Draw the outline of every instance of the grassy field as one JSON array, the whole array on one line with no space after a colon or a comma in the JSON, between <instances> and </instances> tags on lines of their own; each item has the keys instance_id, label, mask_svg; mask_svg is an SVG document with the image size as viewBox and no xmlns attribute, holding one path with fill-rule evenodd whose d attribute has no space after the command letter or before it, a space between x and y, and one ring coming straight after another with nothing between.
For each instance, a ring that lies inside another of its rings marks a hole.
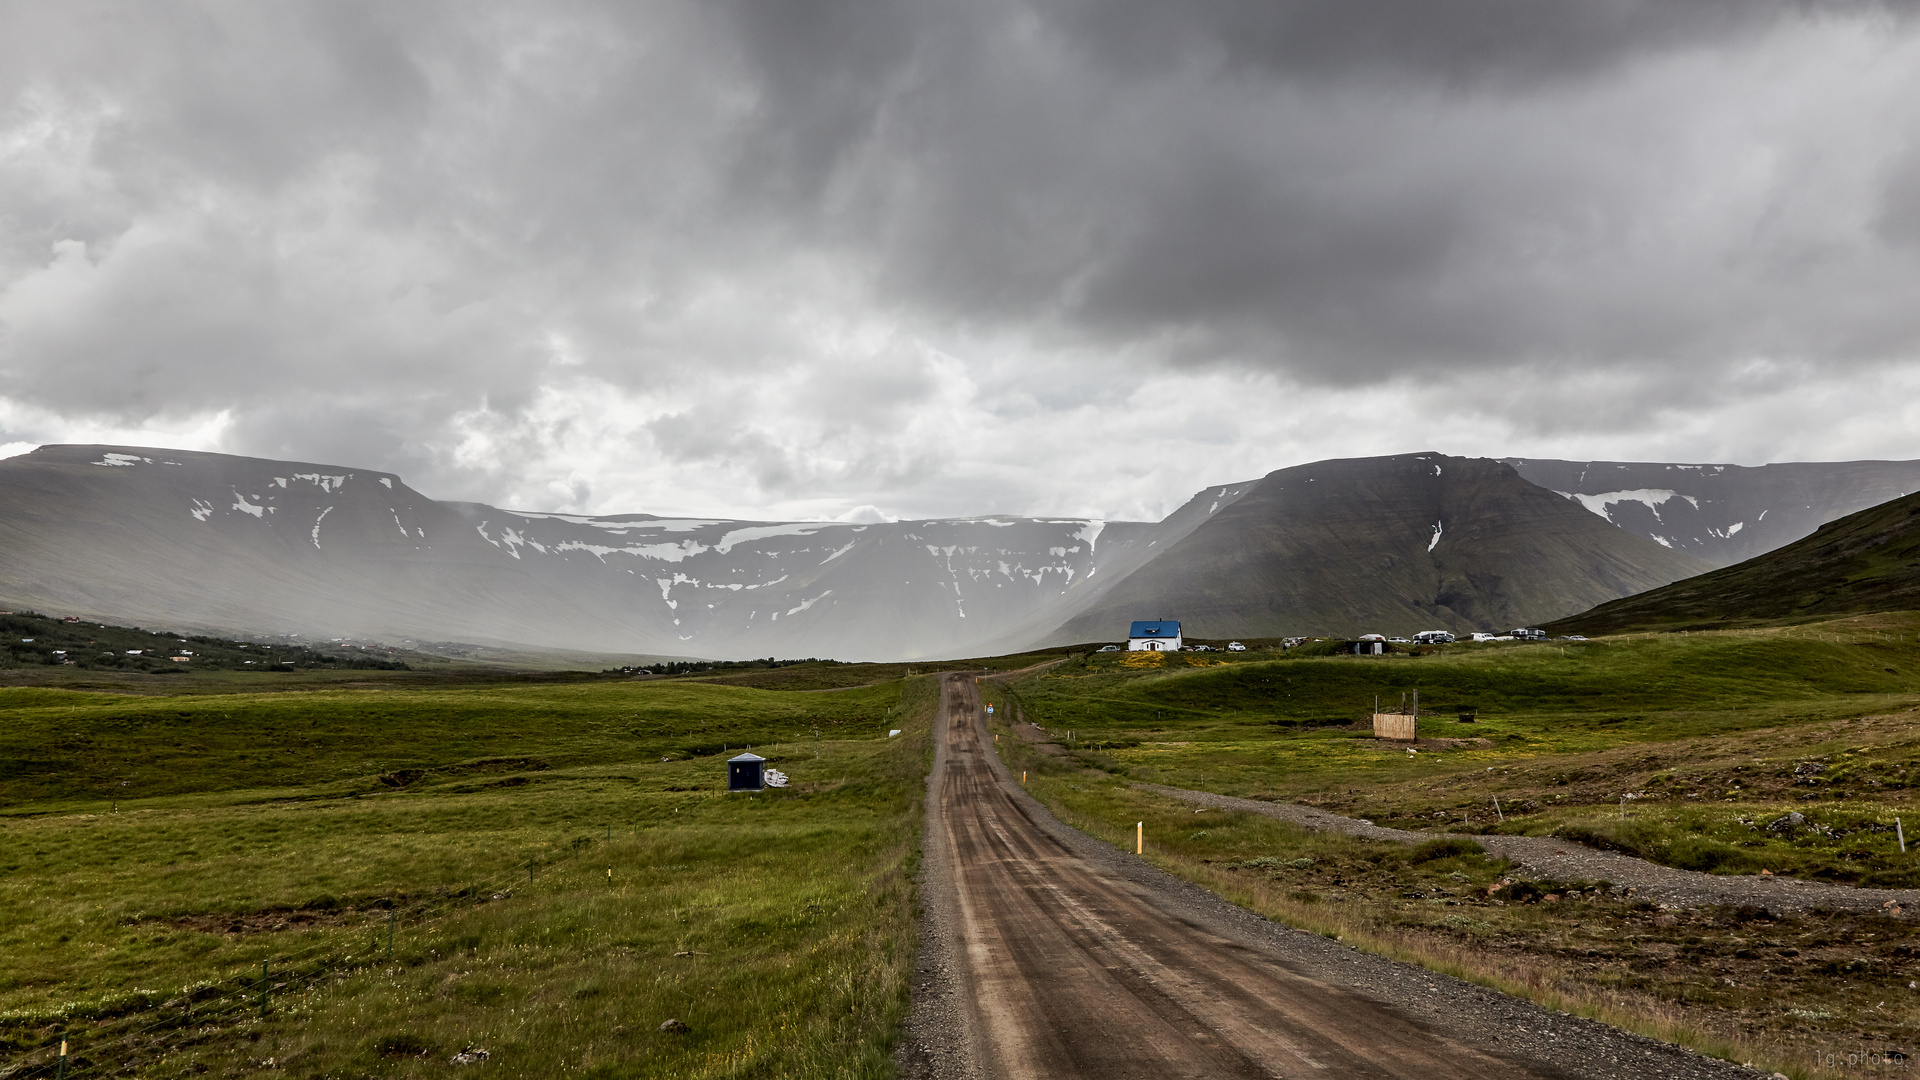
<instances>
[{"instance_id":1,"label":"grassy field","mask_svg":"<svg viewBox=\"0 0 1920 1080\"><path fill-rule=\"evenodd\" d=\"M1919 972L1911 926L1895 918L1824 912L1783 915L1724 907L1671 911L1623 896L1600 883L1528 880L1505 861L1480 853L1471 839L1442 839L1411 846L1312 832L1260 815L1199 810L1006 738L999 744L1015 769L1027 771L1029 789L1066 822L1131 851L1135 822L1143 822L1149 860L1269 918L1363 948L1722 1057L1803 1078L1862 1074L1862 1070L1825 1071L1816 1064L1827 1055L1910 1053L1920 1038L1920 993L1908 988Z\"/></svg>"},{"instance_id":2,"label":"grassy field","mask_svg":"<svg viewBox=\"0 0 1920 1080\"><path fill-rule=\"evenodd\" d=\"M1249 797L1307 802L1405 828L1555 834L1621 849L1676 866L1724 872L1771 871L1856 884L1920 887L1920 858L1901 859L1894 818L1914 815L1920 756L1914 709L1920 705L1920 618L1907 613L1775 629L1626 637L1581 643L1458 645L1406 656L1293 658L1270 654L1099 654L1015 683L1010 691L1025 716L1065 739L1084 761L1130 778ZM1373 740L1366 719L1377 696L1390 709L1417 690L1422 711L1417 751ZM1792 812L1803 816L1798 825L1775 824Z\"/></svg>"},{"instance_id":3,"label":"grassy field","mask_svg":"<svg viewBox=\"0 0 1920 1080\"><path fill-rule=\"evenodd\" d=\"M1625 637L1591 642L1452 646L1381 658L1247 654L1093 655L1005 685L982 684L1000 716L1040 723L1054 746L1008 737L999 745L1038 796L1070 823L1130 849L1133 822L1145 821L1150 857L1172 871L1278 920L1709 1052L1804 1077L1861 1074L1823 1069L1817 1062L1920 1044L1920 947L1903 919L1824 912L1784 915L1752 910L1663 910L1592 882L1531 881L1458 839L1412 846L1313 833L1258 815L1203 810L1132 787L1132 780L1321 806L1397 827L1442 832L1551 834L1697 870L1786 874L1876 886L1920 887L1920 843L1901 853L1894 820L1917 816L1912 784L1920 781L1920 617L1899 614L1759 630ZM1376 696L1392 707L1418 689L1423 713L1415 750L1374 740L1366 720Z\"/></svg>"},{"instance_id":4,"label":"grassy field","mask_svg":"<svg viewBox=\"0 0 1920 1080\"><path fill-rule=\"evenodd\" d=\"M0 993L0 1076L48 1075L48 1056L64 1037L73 1047L67 1075L194 1075L401 1076L442 1071L456 1055L485 1053L490 1072L519 1076L884 1076L914 940L911 883L935 689L933 679L899 679L830 693L794 693L673 681L437 686L374 685L136 695L35 688L0 689ZM722 794L722 755L749 745L793 778L790 789L751 797Z\"/></svg>"}]
</instances>

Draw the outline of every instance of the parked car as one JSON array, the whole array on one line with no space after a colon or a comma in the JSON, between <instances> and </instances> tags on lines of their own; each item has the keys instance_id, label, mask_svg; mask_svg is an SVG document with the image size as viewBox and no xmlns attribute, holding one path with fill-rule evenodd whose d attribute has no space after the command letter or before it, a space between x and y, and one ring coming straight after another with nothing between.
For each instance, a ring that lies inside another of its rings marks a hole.
<instances>
[{"instance_id":1,"label":"parked car","mask_svg":"<svg viewBox=\"0 0 1920 1080\"><path fill-rule=\"evenodd\" d=\"M1387 640L1383 635L1377 634L1366 634L1361 636L1356 640L1365 641L1383 641Z\"/></svg>"},{"instance_id":2,"label":"parked car","mask_svg":"<svg viewBox=\"0 0 1920 1080\"><path fill-rule=\"evenodd\" d=\"M1548 636L1545 631L1535 628L1518 628L1508 632L1513 639L1523 640L1545 641Z\"/></svg>"},{"instance_id":3,"label":"parked car","mask_svg":"<svg viewBox=\"0 0 1920 1080\"><path fill-rule=\"evenodd\" d=\"M1110 644L1095 650L1102 653L1122 651L1122 647L1118 645Z\"/></svg>"},{"instance_id":4,"label":"parked car","mask_svg":"<svg viewBox=\"0 0 1920 1080\"><path fill-rule=\"evenodd\" d=\"M1289 649L1303 644L1310 639L1303 637L1287 637L1282 639L1282 649Z\"/></svg>"},{"instance_id":5,"label":"parked car","mask_svg":"<svg viewBox=\"0 0 1920 1080\"><path fill-rule=\"evenodd\" d=\"M1413 638L1414 643L1421 644L1434 644L1453 643L1456 639L1452 633L1444 630L1430 630L1416 633Z\"/></svg>"},{"instance_id":6,"label":"parked car","mask_svg":"<svg viewBox=\"0 0 1920 1080\"><path fill-rule=\"evenodd\" d=\"M1562 640L1573 641L1585 641L1589 640L1586 636L1574 634L1575 635L1567 635L1562 638Z\"/></svg>"},{"instance_id":7,"label":"parked car","mask_svg":"<svg viewBox=\"0 0 1920 1080\"><path fill-rule=\"evenodd\" d=\"M1247 646L1239 642L1235 641L1229 643L1226 647L1228 651L1240 652L1247 651Z\"/></svg>"},{"instance_id":8,"label":"parked car","mask_svg":"<svg viewBox=\"0 0 1920 1080\"><path fill-rule=\"evenodd\" d=\"M1409 644L1413 643L1409 639L1402 637L1391 637L1387 639L1390 643Z\"/></svg>"},{"instance_id":9,"label":"parked car","mask_svg":"<svg viewBox=\"0 0 1920 1080\"><path fill-rule=\"evenodd\" d=\"M1474 642L1487 642L1497 640L1494 634L1482 632L1472 632L1469 639Z\"/></svg>"}]
</instances>

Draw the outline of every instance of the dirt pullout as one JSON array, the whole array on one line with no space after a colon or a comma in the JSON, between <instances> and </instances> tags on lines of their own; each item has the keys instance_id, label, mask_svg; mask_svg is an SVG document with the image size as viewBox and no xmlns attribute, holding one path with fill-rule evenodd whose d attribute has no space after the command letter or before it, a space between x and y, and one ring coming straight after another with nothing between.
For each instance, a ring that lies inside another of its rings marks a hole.
<instances>
[{"instance_id":1,"label":"dirt pullout","mask_svg":"<svg viewBox=\"0 0 1920 1080\"><path fill-rule=\"evenodd\" d=\"M972 679L949 677L943 687L941 747L930 782L925 900L929 916L913 1015L900 1059L911 1077L1259 1077L1578 1078L1593 1077L1754 1078L1761 1074L1581 1019L1557 1014L1484 988L1355 951L1331 940L1271 923L1062 824L1010 779L986 736Z\"/></svg>"},{"instance_id":2,"label":"dirt pullout","mask_svg":"<svg viewBox=\"0 0 1920 1080\"><path fill-rule=\"evenodd\" d=\"M1822 909L1912 917L1920 914L1920 889L1873 889L1779 877L1718 875L1663 866L1621 853L1598 850L1567 840L1545 837L1433 833L1393 829L1308 806L1248 799L1137 782L1135 787L1202 806L1255 813L1322 831L1332 831L1369 839L1416 843L1454 834L1473 840L1490 852L1509 859L1533 875L1558 881L1602 881L1633 890L1634 897L1679 908L1718 905L1759 907L1776 912Z\"/></svg>"}]
</instances>

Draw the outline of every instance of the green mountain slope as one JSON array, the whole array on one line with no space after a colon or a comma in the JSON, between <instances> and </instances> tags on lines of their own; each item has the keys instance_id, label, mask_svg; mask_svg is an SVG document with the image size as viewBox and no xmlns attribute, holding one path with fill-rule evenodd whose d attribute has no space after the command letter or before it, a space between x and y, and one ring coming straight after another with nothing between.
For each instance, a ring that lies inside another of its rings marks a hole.
<instances>
[{"instance_id":1,"label":"green mountain slope","mask_svg":"<svg viewBox=\"0 0 1920 1080\"><path fill-rule=\"evenodd\" d=\"M1421 629L1502 629L1556 617L1700 572L1710 564L1621 530L1565 498L1528 482L1502 462L1427 453L1328 461L1277 471L1055 631L1053 641L1110 640L1123 635L1130 619L1179 618L1192 636L1408 634Z\"/></svg>"},{"instance_id":2,"label":"green mountain slope","mask_svg":"<svg viewBox=\"0 0 1920 1080\"><path fill-rule=\"evenodd\" d=\"M1920 493L1863 510L1820 527L1812 536L1735 565L1615 601L1551 624L1555 632L1589 634L1654 629L1668 630L1739 626L1772 621L1903 610L1920 610Z\"/></svg>"}]
</instances>

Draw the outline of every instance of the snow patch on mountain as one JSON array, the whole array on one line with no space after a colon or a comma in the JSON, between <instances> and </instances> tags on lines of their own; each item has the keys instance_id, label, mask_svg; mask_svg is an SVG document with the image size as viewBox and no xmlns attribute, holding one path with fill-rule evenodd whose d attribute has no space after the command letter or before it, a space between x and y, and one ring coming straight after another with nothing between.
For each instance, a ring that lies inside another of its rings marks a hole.
<instances>
[{"instance_id":1,"label":"snow patch on mountain","mask_svg":"<svg viewBox=\"0 0 1920 1080\"><path fill-rule=\"evenodd\" d=\"M788 610L784 613L790 617L800 612L806 611L819 601L832 593L830 588L817 596L802 600L797 606Z\"/></svg>"},{"instance_id":2,"label":"snow patch on mountain","mask_svg":"<svg viewBox=\"0 0 1920 1080\"><path fill-rule=\"evenodd\" d=\"M1555 492L1563 496L1576 501L1595 514L1610 521L1612 517L1608 508L1618 503L1631 501L1645 504L1659 520L1659 506L1675 498L1680 498L1691 504L1695 509L1699 509L1699 500L1696 496L1680 494L1670 489L1652 489L1645 488L1589 494L1574 492Z\"/></svg>"},{"instance_id":3,"label":"snow patch on mountain","mask_svg":"<svg viewBox=\"0 0 1920 1080\"><path fill-rule=\"evenodd\" d=\"M760 526L731 530L723 536L719 543L714 545L713 550L723 554L729 553L734 546L753 540L786 535L809 535L822 529L843 527L836 523L789 523L780 525Z\"/></svg>"},{"instance_id":4,"label":"snow patch on mountain","mask_svg":"<svg viewBox=\"0 0 1920 1080\"><path fill-rule=\"evenodd\" d=\"M335 475L315 473L294 474L291 479L307 481L317 486L324 492L329 494L337 491L344 487L351 474L343 475Z\"/></svg>"}]
</instances>

